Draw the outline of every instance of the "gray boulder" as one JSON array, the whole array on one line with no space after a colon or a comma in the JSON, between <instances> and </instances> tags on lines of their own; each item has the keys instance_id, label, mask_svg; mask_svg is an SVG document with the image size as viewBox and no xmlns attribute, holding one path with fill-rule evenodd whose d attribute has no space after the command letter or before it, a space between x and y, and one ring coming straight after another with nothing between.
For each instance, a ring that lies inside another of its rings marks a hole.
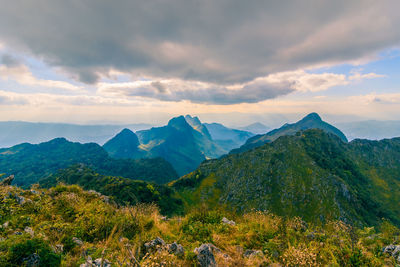
<instances>
[{"instance_id":1,"label":"gray boulder","mask_svg":"<svg viewBox=\"0 0 400 267\"><path fill-rule=\"evenodd\" d=\"M263 255L262 251L258 250L251 250L250 249L246 250L243 254L244 257L250 257L261 256Z\"/></svg>"},{"instance_id":2,"label":"gray boulder","mask_svg":"<svg viewBox=\"0 0 400 267\"><path fill-rule=\"evenodd\" d=\"M147 242L144 244L146 252L149 253L159 249L165 246L166 246L166 244L164 240L159 237L156 238L148 242Z\"/></svg>"},{"instance_id":3,"label":"gray boulder","mask_svg":"<svg viewBox=\"0 0 400 267\"><path fill-rule=\"evenodd\" d=\"M232 220L230 220L225 217L222 218L222 223L234 226L237 224Z\"/></svg>"},{"instance_id":4,"label":"gray boulder","mask_svg":"<svg viewBox=\"0 0 400 267\"><path fill-rule=\"evenodd\" d=\"M387 254L393 257L399 264L400 262L400 245L392 245L394 244L386 246L382 249L383 253Z\"/></svg>"},{"instance_id":5,"label":"gray boulder","mask_svg":"<svg viewBox=\"0 0 400 267\"><path fill-rule=\"evenodd\" d=\"M29 256L23 259L23 261L25 264L25 266L30 267L35 267L39 266L40 262L40 256L36 253L34 253Z\"/></svg>"},{"instance_id":6,"label":"gray boulder","mask_svg":"<svg viewBox=\"0 0 400 267\"><path fill-rule=\"evenodd\" d=\"M183 246L175 242L173 243L168 245L168 251L170 254L174 254L178 256L179 257L183 257L185 253Z\"/></svg>"},{"instance_id":7,"label":"gray boulder","mask_svg":"<svg viewBox=\"0 0 400 267\"><path fill-rule=\"evenodd\" d=\"M99 258L94 261L94 266L99 267L111 267L111 263L106 259Z\"/></svg>"},{"instance_id":8,"label":"gray boulder","mask_svg":"<svg viewBox=\"0 0 400 267\"><path fill-rule=\"evenodd\" d=\"M22 196L16 195L15 198L18 204L21 205L25 204L26 202L25 198Z\"/></svg>"},{"instance_id":9,"label":"gray boulder","mask_svg":"<svg viewBox=\"0 0 400 267\"><path fill-rule=\"evenodd\" d=\"M73 236L72 241L79 246L82 246L83 245L83 241L76 237L74 237Z\"/></svg>"},{"instance_id":10,"label":"gray boulder","mask_svg":"<svg viewBox=\"0 0 400 267\"><path fill-rule=\"evenodd\" d=\"M31 235L32 236L34 236L34 230L30 227L25 227L24 231Z\"/></svg>"},{"instance_id":11,"label":"gray boulder","mask_svg":"<svg viewBox=\"0 0 400 267\"><path fill-rule=\"evenodd\" d=\"M194 249L194 253L197 254L197 258L198 262L201 267L217 267L216 263L214 253L219 253L221 252L218 248L211 244L203 244L199 247Z\"/></svg>"}]
</instances>

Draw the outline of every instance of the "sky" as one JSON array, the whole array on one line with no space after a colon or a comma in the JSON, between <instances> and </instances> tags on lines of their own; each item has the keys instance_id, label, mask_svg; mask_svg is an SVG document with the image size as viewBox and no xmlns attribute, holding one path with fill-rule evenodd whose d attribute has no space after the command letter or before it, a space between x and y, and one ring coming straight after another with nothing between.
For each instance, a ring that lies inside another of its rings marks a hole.
<instances>
[{"instance_id":1,"label":"sky","mask_svg":"<svg viewBox=\"0 0 400 267\"><path fill-rule=\"evenodd\" d=\"M205 122L219 121L229 125L245 125L258 121L272 125L287 120L296 120L311 112L317 112L329 121L339 122L371 119L382 120L398 120L400 112L400 2L396 0L340 0L248 1L236 0L204 1L176 0L119 0L115 1L97 0L60 0L12 1L0 0L0 121L12 120L90 124L119 123L140 123L163 124L173 116L184 114L198 115Z\"/></svg>"}]
</instances>

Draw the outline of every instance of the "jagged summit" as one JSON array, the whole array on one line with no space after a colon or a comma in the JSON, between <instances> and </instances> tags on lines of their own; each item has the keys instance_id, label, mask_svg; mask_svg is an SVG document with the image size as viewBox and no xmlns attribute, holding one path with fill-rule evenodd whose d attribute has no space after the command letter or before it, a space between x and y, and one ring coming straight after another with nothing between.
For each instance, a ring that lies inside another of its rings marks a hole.
<instances>
[{"instance_id":1,"label":"jagged summit","mask_svg":"<svg viewBox=\"0 0 400 267\"><path fill-rule=\"evenodd\" d=\"M196 116L192 117L192 116L188 114L189 115L185 115L185 118L188 123L193 126L194 125L196 125L197 126L202 124L198 117Z\"/></svg>"}]
</instances>

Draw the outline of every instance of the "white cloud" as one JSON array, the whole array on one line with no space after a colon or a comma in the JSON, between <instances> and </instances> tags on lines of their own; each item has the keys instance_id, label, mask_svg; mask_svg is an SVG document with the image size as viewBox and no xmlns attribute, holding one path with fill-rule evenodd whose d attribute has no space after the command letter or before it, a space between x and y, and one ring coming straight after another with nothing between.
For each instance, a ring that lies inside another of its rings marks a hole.
<instances>
[{"instance_id":1,"label":"white cloud","mask_svg":"<svg viewBox=\"0 0 400 267\"><path fill-rule=\"evenodd\" d=\"M354 80L359 81L364 79L368 79L381 78L388 77L385 75L373 73L368 73L364 74L357 72L353 72L351 76L349 76L349 80L353 81Z\"/></svg>"},{"instance_id":2,"label":"white cloud","mask_svg":"<svg viewBox=\"0 0 400 267\"><path fill-rule=\"evenodd\" d=\"M3 58L3 64L0 65L0 78L4 80L13 80L22 85L30 86L34 86L63 89L73 91L77 91L82 90L82 87L77 86L67 82L62 81L41 79L35 77L32 73L27 66L22 64L16 60L11 58Z\"/></svg>"}]
</instances>

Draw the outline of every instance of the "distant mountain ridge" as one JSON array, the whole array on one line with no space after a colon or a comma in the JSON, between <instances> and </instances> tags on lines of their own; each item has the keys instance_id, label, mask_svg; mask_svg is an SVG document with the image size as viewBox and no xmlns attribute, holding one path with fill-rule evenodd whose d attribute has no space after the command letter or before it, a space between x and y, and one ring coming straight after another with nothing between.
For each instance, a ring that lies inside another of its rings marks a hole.
<instances>
[{"instance_id":1,"label":"distant mountain ridge","mask_svg":"<svg viewBox=\"0 0 400 267\"><path fill-rule=\"evenodd\" d=\"M248 150L262 145L266 143L271 142L275 140L281 136L288 135L292 135L296 134L299 130L316 129L320 129L330 133L334 134L340 138L344 142L348 142L346 137L340 130L333 126L323 121L320 116L316 113L310 113L302 119L295 123L289 124L287 123L280 128L271 131L265 134L261 135L257 135L247 140L247 141L244 145L237 149L232 150L232 153L236 153L243 152Z\"/></svg>"},{"instance_id":2,"label":"distant mountain ridge","mask_svg":"<svg viewBox=\"0 0 400 267\"><path fill-rule=\"evenodd\" d=\"M228 152L233 149L239 147L245 143L247 139L255 135L254 133L247 131L232 129L218 123L204 123L208 130L213 140L222 148Z\"/></svg>"},{"instance_id":3,"label":"distant mountain ridge","mask_svg":"<svg viewBox=\"0 0 400 267\"><path fill-rule=\"evenodd\" d=\"M111 158L103 148L97 144L93 143L82 144L70 142L64 138L59 138L35 145L27 143L22 144L8 148L0 149L0 173L15 174L15 184L25 186L38 182L42 178L55 173L60 169L66 168L74 164L82 163L105 175L110 175L121 176L132 179L152 181L159 183L165 183L178 177L172 166L162 158L146 159L117 159Z\"/></svg>"},{"instance_id":4,"label":"distant mountain ridge","mask_svg":"<svg viewBox=\"0 0 400 267\"><path fill-rule=\"evenodd\" d=\"M151 124L109 125L82 125L62 123L37 123L17 121L8 121L4 122L0 122L0 148L4 148L27 142L36 144L48 141L55 138L60 138L62 137L75 142L85 143L92 142L102 144L124 128L128 128L135 131L150 128Z\"/></svg>"},{"instance_id":5,"label":"distant mountain ridge","mask_svg":"<svg viewBox=\"0 0 400 267\"><path fill-rule=\"evenodd\" d=\"M370 120L365 121L358 121L342 123L337 123L337 125L346 135L350 140L357 139L362 139L379 140L383 139L388 138L400 137L400 121L386 121Z\"/></svg>"},{"instance_id":6,"label":"distant mountain ridge","mask_svg":"<svg viewBox=\"0 0 400 267\"><path fill-rule=\"evenodd\" d=\"M246 131L256 134L263 134L268 132L271 128L259 122L257 122L243 127L239 127L236 129Z\"/></svg>"}]
</instances>

